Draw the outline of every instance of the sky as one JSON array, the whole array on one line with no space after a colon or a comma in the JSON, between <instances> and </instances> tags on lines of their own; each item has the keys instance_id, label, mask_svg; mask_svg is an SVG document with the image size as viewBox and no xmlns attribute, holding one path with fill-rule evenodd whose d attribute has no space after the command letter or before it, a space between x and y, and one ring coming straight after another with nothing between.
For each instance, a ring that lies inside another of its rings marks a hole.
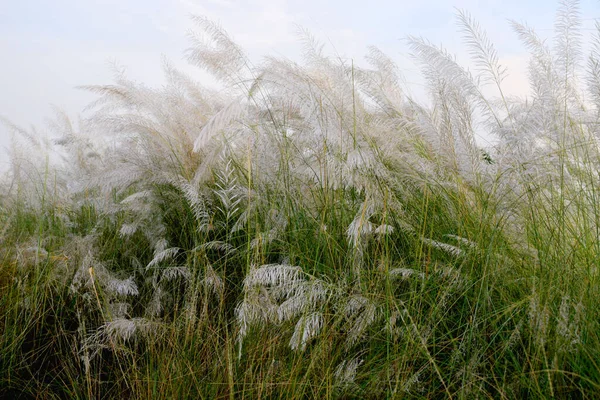
<instances>
[{"instance_id":1,"label":"sky","mask_svg":"<svg viewBox=\"0 0 600 400\"><path fill-rule=\"evenodd\" d=\"M107 84L112 82L112 64L125 67L128 77L151 86L160 86L163 82L161 63L163 55L174 65L202 81L207 76L184 60L184 51L189 45L187 34L194 27L189 15L203 15L219 23L245 50L252 61L258 63L264 55L282 56L299 61L302 47L298 35L299 27L309 31L324 44L326 52L362 64L369 44L377 46L397 62L413 95L418 97L422 91L422 82L404 41L407 35L421 36L449 50L463 65L470 65L467 50L462 43L456 20L457 9L466 10L481 24L498 51L501 63L509 68L509 77L505 83L506 90L513 94L524 96L528 93L526 76L527 54L509 25L509 20L526 22L542 36L551 39L557 0L372 0L366 1L340 0L54 0L0 0L0 115L25 128L35 126L42 132L56 107L76 118L95 96L77 88L82 85ZM584 38L591 36L595 18L600 18L600 0L580 0ZM6 167L10 133L3 125L0 129L0 170Z\"/></svg>"}]
</instances>

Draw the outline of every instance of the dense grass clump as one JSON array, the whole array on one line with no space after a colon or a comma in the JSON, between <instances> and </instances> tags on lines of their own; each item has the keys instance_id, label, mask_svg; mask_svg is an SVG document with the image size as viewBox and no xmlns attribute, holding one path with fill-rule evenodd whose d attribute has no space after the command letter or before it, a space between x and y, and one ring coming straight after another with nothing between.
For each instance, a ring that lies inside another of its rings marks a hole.
<instances>
[{"instance_id":1,"label":"dense grass clump","mask_svg":"<svg viewBox=\"0 0 600 400\"><path fill-rule=\"evenodd\" d=\"M51 142L13 126L18 135L12 153L12 166L0 189L0 396L16 398L496 398L593 398L600 393L599 281L600 243L600 25L587 60L581 53L577 1L564 1L557 12L555 45L551 49L527 26L512 24L531 54L529 73L532 93L527 100L509 97L501 88L506 72L484 31L464 12L458 16L477 68L474 75L459 66L449 54L420 38L407 39L423 70L432 100L422 106L404 94L397 66L376 48L369 49L370 70L327 57L309 36L303 65L271 56L255 67L223 30L204 18L195 18L199 28L187 57L222 81L224 90L213 92L166 64L167 85L160 89L147 88L118 73L114 85L87 87L99 96L90 115L76 124L60 113L53 126L58 139ZM494 145L481 147L475 136L484 134ZM484 85L495 87L498 96L484 96Z\"/></svg>"}]
</instances>

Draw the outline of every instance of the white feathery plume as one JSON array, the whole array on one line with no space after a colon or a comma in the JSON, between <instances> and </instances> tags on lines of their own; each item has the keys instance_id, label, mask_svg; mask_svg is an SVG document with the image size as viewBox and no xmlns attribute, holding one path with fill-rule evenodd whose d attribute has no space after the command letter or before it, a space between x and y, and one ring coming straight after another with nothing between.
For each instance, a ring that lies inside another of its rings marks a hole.
<instances>
[{"instance_id":1,"label":"white feathery plume","mask_svg":"<svg viewBox=\"0 0 600 400\"><path fill-rule=\"evenodd\" d=\"M137 286L132 276L126 279L119 279L110 272L103 263L97 261L90 250L84 254L74 275L70 286L70 290L75 293L84 288L89 291L96 291L96 284L103 289L111 297L136 296L140 293Z\"/></svg>"},{"instance_id":2,"label":"white feathery plume","mask_svg":"<svg viewBox=\"0 0 600 400\"><path fill-rule=\"evenodd\" d=\"M239 101L235 100L229 104L229 105L218 112L207 122L198 135L197 139L195 140L193 150L197 152L204 150L209 141L228 127L234 122L243 116L244 110Z\"/></svg>"},{"instance_id":3,"label":"white feathery plume","mask_svg":"<svg viewBox=\"0 0 600 400\"><path fill-rule=\"evenodd\" d=\"M206 196L200 191L199 185L182 178L176 185L180 189L191 208L197 221L202 225L207 225L210 218L208 211L210 203Z\"/></svg>"},{"instance_id":4,"label":"white feathery plume","mask_svg":"<svg viewBox=\"0 0 600 400\"><path fill-rule=\"evenodd\" d=\"M318 335L323 325L323 315L319 312L314 312L303 316L298 321L295 327L295 329L289 343L291 350L297 350L304 351L309 341Z\"/></svg>"},{"instance_id":5,"label":"white feathery plume","mask_svg":"<svg viewBox=\"0 0 600 400\"><path fill-rule=\"evenodd\" d=\"M127 341L133 337L136 331L136 322L131 319L122 318L118 318L111 321L106 322L100 329L102 329L105 335L113 340L118 340Z\"/></svg>"},{"instance_id":6,"label":"white feathery plume","mask_svg":"<svg viewBox=\"0 0 600 400\"><path fill-rule=\"evenodd\" d=\"M132 276L124 280L116 279L115 278L108 280L106 286L106 290L118 296L126 296L130 295L137 296L139 292L136 284Z\"/></svg>"},{"instance_id":7,"label":"white feathery plume","mask_svg":"<svg viewBox=\"0 0 600 400\"><path fill-rule=\"evenodd\" d=\"M392 116L401 113L404 108L404 95L400 85L400 74L396 64L384 53L376 47L370 45L368 53L367 62L376 69L373 71L359 71L359 82L363 91L385 112L387 116Z\"/></svg>"},{"instance_id":8,"label":"white feathery plume","mask_svg":"<svg viewBox=\"0 0 600 400\"><path fill-rule=\"evenodd\" d=\"M453 239L471 249L478 249L479 247L477 243L473 241L463 237L456 235L451 234L447 234L443 236Z\"/></svg>"},{"instance_id":9,"label":"white feathery plume","mask_svg":"<svg viewBox=\"0 0 600 400\"><path fill-rule=\"evenodd\" d=\"M390 225L386 224L382 224L375 228L373 232L377 235L379 236L383 236L391 234L394 232L394 227Z\"/></svg>"},{"instance_id":10,"label":"white feathery plume","mask_svg":"<svg viewBox=\"0 0 600 400\"><path fill-rule=\"evenodd\" d=\"M228 255L234 254L237 250L234 246L226 242L217 240L213 240L205 243L197 247L197 249L208 250L214 250L221 251Z\"/></svg>"},{"instance_id":11,"label":"white feathery plume","mask_svg":"<svg viewBox=\"0 0 600 400\"><path fill-rule=\"evenodd\" d=\"M224 284L222 279L217 273L211 265L207 265L205 271L205 275L203 280L203 284L205 288L213 292L217 296L223 293L224 288Z\"/></svg>"},{"instance_id":12,"label":"white feathery plume","mask_svg":"<svg viewBox=\"0 0 600 400\"><path fill-rule=\"evenodd\" d=\"M486 33L480 26L478 22L474 20L468 12L461 10L458 13L458 18L464 34L464 38L470 49L470 53L480 71L485 74L484 79L493 82L499 87L507 73L506 68L499 64L498 56L493 44L488 38Z\"/></svg>"},{"instance_id":13,"label":"white feathery plume","mask_svg":"<svg viewBox=\"0 0 600 400\"><path fill-rule=\"evenodd\" d=\"M163 237L161 237L156 240L153 245L155 254L160 253L167 249L168 249L169 245L168 241Z\"/></svg>"},{"instance_id":14,"label":"white feathery plume","mask_svg":"<svg viewBox=\"0 0 600 400\"><path fill-rule=\"evenodd\" d=\"M160 315L163 310L163 299L166 295L160 285L154 289L154 292L150 301L146 306L145 310L145 314L150 317L156 317Z\"/></svg>"},{"instance_id":15,"label":"white feathery plume","mask_svg":"<svg viewBox=\"0 0 600 400\"><path fill-rule=\"evenodd\" d=\"M172 280L176 279L181 278L187 281L191 276L190 269L186 266L175 266L173 267L167 267L162 270L161 275L162 279L168 280Z\"/></svg>"},{"instance_id":16,"label":"white feathery plume","mask_svg":"<svg viewBox=\"0 0 600 400\"><path fill-rule=\"evenodd\" d=\"M120 236L126 238L124 237L129 237L133 235L138 231L139 227L138 223L134 222L135 223L128 223L130 224L125 223L122 225L119 231Z\"/></svg>"},{"instance_id":17,"label":"white feathery plume","mask_svg":"<svg viewBox=\"0 0 600 400\"><path fill-rule=\"evenodd\" d=\"M288 321L296 317L304 312L308 307L310 303L305 296L299 295L295 295L290 297L281 303L277 309L278 317L281 322Z\"/></svg>"},{"instance_id":18,"label":"white feathery plume","mask_svg":"<svg viewBox=\"0 0 600 400\"><path fill-rule=\"evenodd\" d=\"M233 84L239 84L241 78L241 71L246 65L246 57L242 50L228 35L221 27L212 21L205 17L199 16L192 16L193 20L201 30L200 34L191 33L190 38L193 44L192 48L188 49L187 54L188 61L200 67L205 69L216 77Z\"/></svg>"},{"instance_id":19,"label":"white feathery plume","mask_svg":"<svg viewBox=\"0 0 600 400\"><path fill-rule=\"evenodd\" d=\"M592 47L588 58L587 69L587 76L586 81L588 90L595 105L597 113L600 113L600 21L596 20L595 25L595 31L592 40Z\"/></svg>"},{"instance_id":20,"label":"white feathery plume","mask_svg":"<svg viewBox=\"0 0 600 400\"><path fill-rule=\"evenodd\" d=\"M394 268L389 271L389 276L392 278L398 278L402 280L406 280L413 276L415 276L421 279L424 279L424 273L408 268Z\"/></svg>"},{"instance_id":21,"label":"white feathery plume","mask_svg":"<svg viewBox=\"0 0 600 400\"><path fill-rule=\"evenodd\" d=\"M374 230L373 224L368 219L374 214L373 205L366 201L362 205L355 217L349 226L346 233L350 244L355 248L360 248L364 241L365 237L369 236Z\"/></svg>"},{"instance_id":22,"label":"white feathery plume","mask_svg":"<svg viewBox=\"0 0 600 400\"><path fill-rule=\"evenodd\" d=\"M316 308L326 300L329 294L329 291L321 280L313 280L301 282L295 285L291 294L288 289L286 291L289 296L279 306L277 311L280 322L288 321L303 313Z\"/></svg>"},{"instance_id":23,"label":"white feathery plume","mask_svg":"<svg viewBox=\"0 0 600 400\"><path fill-rule=\"evenodd\" d=\"M148 190L142 190L144 191L137 192L131 195L130 195L121 201L121 204L127 205L144 200L152 199L153 195L152 191Z\"/></svg>"},{"instance_id":24,"label":"white feathery plume","mask_svg":"<svg viewBox=\"0 0 600 400\"><path fill-rule=\"evenodd\" d=\"M158 265L163 261L172 259L178 254L181 249L177 247L170 247L172 248L167 248L159 251L155 251L153 259L147 264L146 269L148 270Z\"/></svg>"},{"instance_id":25,"label":"white feathery plume","mask_svg":"<svg viewBox=\"0 0 600 400\"><path fill-rule=\"evenodd\" d=\"M115 341L120 342L125 342L133 339L142 338L150 334L155 334L160 325L144 318L134 318L130 319L124 318L117 318L107 322L103 325L99 327L95 334L94 334L89 338L89 342L101 345Z\"/></svg>"},{"instance_id":26,"label":"white feathery plume","mask_svg":"<svg viewBox=\"0 0 600 400\"><path fill-rule=\"evenodd\" d=\"M270 243L277 239L284 231L287 226L287 220L282 212L276 209L270 209L267 215L266 226L267 230L263 232L259 232L256 238L251 241L251 247L256 248Z\"/></svg>"},{"instance_id":27,"label":"white feathery plume","mask_svg":"<svg viewBox=\"0 0 600 400\"><path fill-rule=\"evenodd\" d=\"M358 358L355 358L351 360L345 360L340 363L334 372L335 384L338 387L344 389L355 384L355 381L358 367L364 362Z\"/></svg>"},{"instance_id":28,"label":"white feathery plume","mask_svg":"<svg viewBox=\"0 0 600 400\"><path fill-rule=\"evenodd\" d=\"M581 24L581 19L578 0L561 0L559 8L557 12L555 27L556 33L555 39L556 61L557 69L567 85L569 82L575 78L576 71L581 54L581 34L580 30Z\"/></svg>"},{"instance_id":29,"label":"white feathery plume","mask_svg":"<svg viewBox=\"0 0 600 400\"><path fill-rule=\"evenodd\" d=\"M412 393L416 391L422 391L423 389L422 384L420 380L423 370L421 369L408 378L402 385L402 391L406 393Z\"/></svg>"},{"instance_id":30,"label":"white feathery plume","mask_svg":"<svg viewBox=\"0 0 600 400\"><path fill-rule=\"evenodd\" d=\"M460 257L465 255L464 251L458 247L431 239L427 238L421 238L421 241L429 246L443 251L451 255L456 257Z\"/></svg>"},{"instance_id":31,"label":"white feathery plume","mask_svg":"<svg viewBox=\"0 0 600 400\"><path fill-rule=\"evenodd\" d=\"M443 88L445 83L451 85L451 89L464 100L472 100L486 117L501 125L500 119L482 94L480 89L476 84L471 74L459 65L453 57L444 50L436 47L425 39L409 36L408 41L410 47L415 57L423 63L429 73L430 84L436 92L439 88L441 83Z\"/></svg>"},{"instance_id":32,"label":"white feathery plume","mask_svg":"<svg viewBox=\"0 0 600 400\"><path fill-rule=\"evenodd\" d=\"M559 347L560 350L568 352L573 350L577 344L581 343L581 322L584 321L584 308L581 302L573 306L571 304L571 300L569 296L563 296L561 302L557 319L557 332L562 343ZM574 312L571 312L572 308Z\"/></svg>"},{"instance_id":33,"label":"white feathery plume","mask_svg":"<svg viewBox=\"0 0 600 400\"><path fill-rule=\"evenodd\" d=\"M236 319L239 326L239 341L241 347L241 342L246 335L251 326L259 326L264 325L270 322L277 322L277 305L270 300L264 293L264 288L259 295L254 295L250 294L245 297L243 302L236 307Z\"/></svg>"},{"instance_id":34,"label":"white feathery plume","mask_svg":"<svg viewBox=\"0 0 600 400\"><path fill-rule=\"evenodd\" d=\"M364 298L360 299L366 300L360 308L356 307L362 302L358 302L345 309L346 315L353 319L350 327L347 333L346 345L349 347L360 341L366 331L378 318L378 308L375 303Z\"/></svg>"},{"instance_id":35,"label":"white feathery plume","mask_svg":"<svg viewBox=\"0 0 600 400\"><path fill-rule=\"evenodd\" d=\"M270 264L254 268L250 271L244 280L244 289L247 290L254 286L275 286L292 285L298 283L302 280L302 268L295 266L276 264Z\"/></svg>"},{"instance_id":36,"label":"white feathery plume","mask_svg":"<svg viewBox=\"0 0 600 400\"><path fill-rule=\"evenodd\" d=\"M271 264L259 267L255 267L249 272L244 281L244 299L236 309L236 317L240 331L239 336L240 353L243 339L246 335L250 326L260 327L269 324L279 324L283 322L290 321L299 316L300 320L296 322L296 328L289 345L295 350L299 349L303 350L310 339L317 334L323 323L323 317L321 313L316 311L326 300L329 295L329 291L324 282L317 279L306 280L300 267L291 266L287 264Z\"/></svg>"},{"instance_id":37,"label":"white feathery plume","mask_svg":"<svg viewBox=\"0 0 600 400\"><path fill-rule=\"evenodd\" d=\"M352 265L352 271L356 279L360 279L360 273L364 260L364 253L369 239L372 235L374 230L374 225L368 220L374 212L374 207L370 201L365 200L354 219L348 227L346 233L348 240L354 251L354 261Z\"/></svg>"}]
</instances>

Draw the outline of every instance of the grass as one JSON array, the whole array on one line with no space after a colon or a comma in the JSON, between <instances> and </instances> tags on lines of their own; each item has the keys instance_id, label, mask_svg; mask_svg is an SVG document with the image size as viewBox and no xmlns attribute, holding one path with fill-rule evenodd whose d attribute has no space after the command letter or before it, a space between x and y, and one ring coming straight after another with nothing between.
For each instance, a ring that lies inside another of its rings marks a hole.
<instances>
[{"instance_id":1,"label":"grass","mask_svg":"<svg viewBox=\"0 0 600 400\"><path fill-rule=\"evenodd\" d=\"M77 126L60 113L54 125L59 139L52 145L14 126L26 145L41 154L33 159L15 145L0 205L0 397L23 398L594 398L600 391L600 345L598 272L600 215L597 198L599 149L598 142L598 53L590 54L584 90L577 83L577 2L567 2L558 7L556 49L545 49L533 32L515 24L515 29L532 51L532 100L513 99L502 92L503 69L483 30L465 13L458 15L481 76L499 87L499 99L483 97L479 82L442 51L417 38L409 39L432 93L431 105L419 105L403 93L394 64L377 49L370 49L371 70L330 59L309 38L305 65L272 58L254 67L222 29L197 17L200 30L188 59L220 78L227 89L215 94L167 65L165 89L149 89L117 74L115 85L88 88L100 94L94 113ZM482 149L474 139L482 131L496 139L495 146ZM593 104L580 100L590 91Z\"/></svg>"}]
</instances>

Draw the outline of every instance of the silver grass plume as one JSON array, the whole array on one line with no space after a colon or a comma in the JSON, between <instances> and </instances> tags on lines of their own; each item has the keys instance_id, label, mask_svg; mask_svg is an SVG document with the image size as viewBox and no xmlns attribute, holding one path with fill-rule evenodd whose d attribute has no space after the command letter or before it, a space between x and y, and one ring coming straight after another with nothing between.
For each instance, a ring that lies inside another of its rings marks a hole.
<instances>
[{"instance_id":1,"label":"silver grass plume","mask_svg":"<svg viewBox=\"0 0 600 400\"><path fill-rule=\"evenodd\" d=\"M507 72L506 68L499 64L498 56L493 44L488 38L486 33L481 28L478 22L473 19L469 13L463 10L459 10L458 15L458 19L463 32L463 37L470 50L470 53L475 62L476 66L483 75L483 80L496 84L499 89L503 80L505 79Z\"/></svg>"},{"instance_id":2,"label":"silver grass plume","mask_svg":"<svg viewBox=\"0 0 600 400\"><path fill-rule=\"evenodd\" d=\"M348 390L356 386L355 382L357 371L359 367L364 361L358 358L354 358L354 359L342 361L336 368L334 375L335 381L335 385L338 389L343 391Z\"/></svg>"},{"instance_id":3,"label":"silver grass plume","mask_svg":"<svg viewBox=\"0 0 600 400\"><path fill-rule=\"evenodd\" d=\"M361 295L352 295L343 306L342 313L347 318L347 333L346 346L350 347L357 343L362 339L368 328L380 318L379 306L374 302Z\"/></svg>"},{"instance_id":4,"label":"silver grass plume","mask_svg":"<svg viewBox=\"0 0 600 400\"><path fill-rule=\"evenodd\" d=\"M412 277L416 277L420 279L424 279L425 277L424 273L408 268L395 268L390 270L389 269L389 274L390 278L396 279L407 280Z\"/></svg>"},{"instance_id":5,"label":"silver grass plume","mask_svg":"<svg viewBox=\"0 0 600 400\"><path fill-rule=\"evenodd\" d=\"M274 264L269 264L256 268L252 268L244 280L244 290L249 290L253 287L260 286L290 287L290 291L293 286L302 280L302 269L297 266Z\"/></svg>"},{"instance_id":6,"label":"silver grass plume","mask_svg":"<svg viewBox=\"0 0 600 400\"><path fill-rule=\"evenodd\" d=\"M102 349L106 349L114 351L120 348L116 346L135 340L141 340L156 336L161 330L161 325L144 318L116 318L106 322L102 325L92 334L85 338L82 348L80 350L85 363L92 360L99 354Z\"/></svg>"},{"instance_id":7,"label":"silver grass plume","mask_svg":"<svg viewBox=\"0 0 600 400\"><path fill-rule=\"evenodd\" d=\"M224 290L224 284L223 280L217 273L210 264L206 266L204 276L202 283L206 290L212 293L217 296L221 296Z\"/></svg>"},{"instance_id":8,"label":"silver grass plume","mask_svg":"<svg viewBox=\"0 0 600 400\"><path fill-rule=\"evenodd\" d=\"M271 264L258 267L253 267L244 280L244 299L236 309L236 318L240 330L238 338L240 353L243 340L251 326L263 327L269 324L278 325L283 322L287 322L299 317L289 345L295 350L303 350L310 339L319 332L324 323L322 314L316 310L325 303L329 295L329 291L324 283L316 279L306 279L305 274L300 267L283 264Z\"/></svg>"},{"instance_id":9,"label":"silver grass plume","mask_svg":"<svg viewBox=\"0 0 600 400\"><path fill-rule=\"evenodd\" d=\"M596 112L600 114L600 21L595 21L595 31L592 37L592 47L588 58L587 69L587 79L586 79L588 90L596 108Z\"/></svg>"},{"instance_id":10,"label":"silver grass plume","mask_svg":"<svg viewBox=\"0 0 600 400\"><path fill-rule=\"evenodd\" d=\"M78 292L83 289L90 291L95 291L95 285L99 285L106 293L113 297L133 296L137 296L139 292L136 284L132 277L125 279L119 279L112 274L105 266L102 262L100 262L93 256L92 252L88 250L88 252L82 256L81 260L71 282L70 289L73 292Z\"/></svg>"},{"instance_id":11,"label":"silver grass plume","mask_svg":"<svg viewBox=\"0 0 600 400\"><path fill-rule=\"evenodd\" d=\"M161 274L161 278L168 281L176 279L181 278L187 281L191 276L191 272L187 266L173 266L169 267L163 268Z\"/></svg>"},{"instance_id":12,"label":"silver grass plume","mask_svg":"<svg viewBox=\"0 0 600 400\"><path fill-rule=\"evenodd\" d=\"M431 247L442 251L455 257L461 257L465 255L465 252L460 248L456 246L427 238L421 238L422 242Z\"/></svg>"},{"instance_id":13,"label":"silver grass plume","mask_svg":"<svg viewBox=\"0 0 600 400\"><path fill-rule=\"evenodd\" d=\"M159 243L155 251L153 259L146 265L146 270L152 269L160 264L164 261L171 260L179 253L181 249L176 247L162 248L165 246L161 243Z\"/></svg>"},{"instance_id":14,"label":"silver grass plume","mask_svg":"<svg viewBox=\"0 0 600 400\"><path fill-rule=\"evenodd\" d=\"M546 304L541 304L539 296L534 288L533 292L530 299L529 308L529 326L535 338L536 344L542 347L546 344L547 336L549 332L550 312Z\"/></svg>"},{"instance_id":15,"label":"silver grass plume","mask_svg":"<svg viewBox=\"0 0 600 400\"><path fill-rule=\"evenodd\" d=\"M435 94L445 83L449 84L455 90L457 95L464 99L473 101L484 115L500 125L500 118L496 115L495 111L490 105L475 82L471 74L458 65L454 58L444 50L436 47L424 39L411 36L408 36L408 43L415 57L424 65L426 75Z\"/></svg>"},{"instance_id":16,"label":"silver grass plume","mask_svg":"<svg viewBox=\"0 0 600 400\"><path fill-rule=\"evenodd\" d=\"M567 86L576 79L576 71L581 55L581 35L580 31L581 19L579 9L579 0L561 0L559 8L557 12L555 26L556 35L555 40L556 62L558 70Z\"/></svg>"},{"instance_id":17,"label":"silver grass plume","mask_svg":"<svg viewBox=\"0 0 600 400\"><path fill-rule=\"evenodd\" d=\"M575 305L571 305L572 302L569 296L563 296L561 302L557 319L557 330L559 342L559 350L566 352L573 351L577 345L581 343L582 322L585 321L584 308L581 302Z\"/></svg>"},{"instance_id":18,"label":"silver grass plume","mask_svg":"<svg viewBox=\"0 0 600 400\"><path fill-rule=\"evenodd\" d=\"M297 350L304 351L309 341L313 338L318 335L323 325L323 316L319 311L301 316L296 325L292 336L289 343L291 350Z\"/></svg>"},{"instance_id":19,"label":"silver grass plume","mask_svg":"<svg viewBox=\"0 0 600 400\"><path fill-rule=\"evenodd\" d=\"M315 279L301 281L295 285L292 292L289 292L287 298L279 305L277 310L279 321L289 321L301 314L317 308L327 300L331 293L323 281Z\"/></svg>"},{"instance_id":20,"label":"silver grass plume","mask_svg":"<svg viewBox=\"0 0 600 400\"><path fill-rule=\"evenodd\" d=\"M199 250L216 250L222 252L227 255L235 254L238 250L232 245L224 241L214 240L204 243L196 248Z\"/></svg>"},{"instance_id":21,"label":"silver grass plume","mask_svg":"<svg viewBox=\"0 0 600 400\"><path fill-rule=\"evenodd\" d=\"M450 234L446 234L445 237L453 239L457 241L458 243L463 245L470 249L474 250L479 248L479 245L475 242L469 239L456 235Z\"/></svg>"},{"instance_id":22,"label":"silver grass plume","mask_svg":"<svg viewBox=\"0 0 600 400\"><path fill-rule=\"evenodd\" d=\"M237 120L244 116L244 109L238 100L234 100L228 105L212 116L206 123L198 135L194 143L193 151L198 152L204 150L206 146L212 138L220 134Z\"/></svg>"},{"instance_id":23,"label":"silver grass plume","mask_svg":"<svg viewBox=\"0 0 600 400\"><path fill-rule=\"evenodd\" d=\"M116 279L115 278L108 280L105 290L117 296L136 296L139 294L137 286L132 277L130 277L124 280Z\"/></svg>"},{"instance_id":24,"label":"silver grass plume","mask_svg":"<svg viewBox=\"0 0 600 400\"><path fill-rule=\"evenodd\" d=\"M353 220L348 227L346 233L349 244L354 252L353 273L357 279L360 277L360 272L362 267L364 254L368 241L372 234L375 228L369 220L374 213L374 205L369 201L364 201Z\"/></svg>"},{"instance_id":25,"label":"silver grass plume","mask_svg":"<svg viewBox=\"0 0 600 400\"><path fill-rule=\"evenodd\" d=\"M243 80L242 71L247 64L246 57L242 50L219 25L205 17L199 16L193 16L192 19L200 29L200 32L190 32L190 38L194 47L189 48L187 52L188 61L208 71L214 76L223 80L228 83L238 84Z\"/></svg>"}]
</instances>

